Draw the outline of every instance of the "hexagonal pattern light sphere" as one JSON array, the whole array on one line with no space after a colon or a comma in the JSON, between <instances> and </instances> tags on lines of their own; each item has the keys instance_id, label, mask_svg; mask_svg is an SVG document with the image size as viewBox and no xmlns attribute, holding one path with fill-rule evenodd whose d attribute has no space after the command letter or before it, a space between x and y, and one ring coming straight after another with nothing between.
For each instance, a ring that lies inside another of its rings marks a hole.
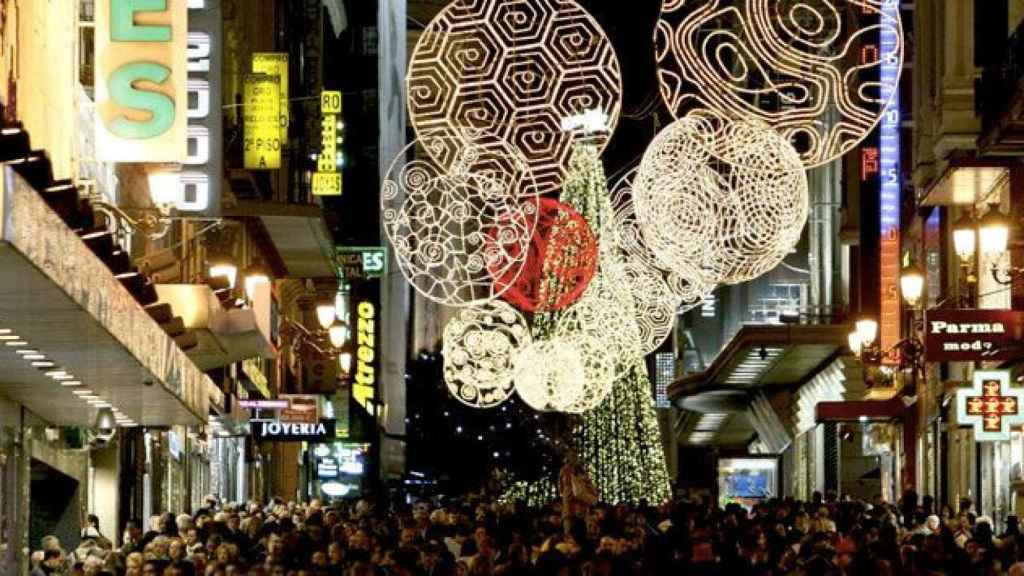
<instances>
[{"instance_id":1,"label":"hexagonal pattern light sphere","mask_svg":"<svg viewBox=\"0 0 1024 576\"><path fill-rule=\"evenodd\" d=\"M620 66L612 45L596 21L573 0L454 0L427 25L411 57L407 79L409 116L417 133L457 132L469 127L493 136L495 146L507 141L518 147L530 165L537 184L530 194L557 192L565 178L574 136L561 130L563 119L595 108L609 115L608 134L599 137L599 146L603 149L620 116L622 91ZM486 138L478 143L488 146Z\"/></svg>"}]
</instances>

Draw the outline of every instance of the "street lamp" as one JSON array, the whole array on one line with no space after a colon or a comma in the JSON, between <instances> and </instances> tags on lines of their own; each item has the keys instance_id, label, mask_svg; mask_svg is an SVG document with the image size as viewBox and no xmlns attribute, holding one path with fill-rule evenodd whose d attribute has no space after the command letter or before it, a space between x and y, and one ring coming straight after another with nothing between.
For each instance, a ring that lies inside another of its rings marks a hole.
<instances>
[{"instance_id":1,"label":"street lamp","mask_svg":"<svg viewBox=\"0 0 1024 576\"><path fill-rule=\"evenodd\" d=\"M257 262L247 268L244 273L244 283L246 296L250 303L253 299L256 290L259 286L270 283L270 275L266 268L261 263Z\"/></svg>"},{"instance_id":2,"label":"street lamp","mask_svg":"<svg viewBox=\"0 0 1024 576\"><path fill-rule=\"evenodd\" d=\"M916 263L913 263L902 270L900 279L901 291L903 297L909 306L916 308L921 299L923 292L925 280L924 274L920 268Z\"/></svg>"},{"instance_id":3,"label":"street lamp","mask_svg":"<svg viewBox=\"0 0 1024 576\"><path fill-rule=\"evenodd\" d=\"M873 319L867 317L856 322L855 326L858 337L862 347L867 347L873 345L877 337L878 331L878 323Z\"/></svg>"},{"instance_id":4,"label":"street lamp","mask_svg":"<svg viewBox=\"0 0 1024 576\"><path fill-rule=\"evenodd\" d=\"M988 213L979 221L979 241L981 252L993 259L998 259L1007 249L1011 224L1008 218L1002 214L997 204L990 204Z\"/></svg>"},{"instance_id":5,"label":"street lamp","mask_svg":"<svg viewBox=\"0 0 1024 576\"><path fill-rule=\"evenodd\" d=\"M349 332L349 328L347 324L339 320L335 319L328 329L329 339L333 348L340 349L345 344L348 339Z\"/></svg>"},{"instance_id":6,"label":"street lamp","mask_svg":"<svg viewBox=\"0 0 1024 576\"><path fill-rule=\"evenodd\" d=\"M328 330L336 319L336 311L333 299L323 298L319 298L316 307L316 311L318 322L323 330Z\"/></svg>"},{"instance_id":7,"label":"street lamp","mask_svg":"<svg viewBox=\"0 0 1024 576\"><path fill-rule=\"evenodd\" d=\"M228 280L229 288L233 290L236 284L238 268L234 262L229 256L223 255L209 257L209 275L211 278L216 277L224 277Z\"/></svg>"},{"instance_id":8,"label":"street lamp","mask_svg":"<svg viewBox=\"0 0 1024 576\"><path fill-rule=\"evenodd\" d=\"M977 232L974 220L969 213L965 213L953 224L953 233L954 247L955 251L962 263L968 263L975 257L977 240Z\"/></svg>"}]
</instances>

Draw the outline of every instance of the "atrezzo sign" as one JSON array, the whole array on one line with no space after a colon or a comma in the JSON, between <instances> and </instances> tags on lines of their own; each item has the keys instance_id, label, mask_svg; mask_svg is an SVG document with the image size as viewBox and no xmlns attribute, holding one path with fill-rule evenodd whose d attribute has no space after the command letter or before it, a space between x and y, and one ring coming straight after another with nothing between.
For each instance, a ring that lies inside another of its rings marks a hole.
<instances>
[{"instance_id":1,"label":"atrezzo sign","mask_svg":"<svg viewBox=\"0 0 1024 576\"><path fill-rule=\"evenodd\" d=\"M1015 353L1015 347L1020 340L1024 331L1024 314L1018 311L1002 310L937 310L929 312L926 324L926 356L929 361L996 361L1008 359Z\"/></svg>"},{"instance_id":2,"label":"atrezzo sign","mask_svg":"<svg viewBox=\"0 0 1024 576\"><path fill-rule=\"evenodd\" d=\"M369 412L373 412L370 402L373 397L376 380L375 365L376 356L375 307L370 301L362 301L357 308L357 343L355 379L352 390L354 399Z\"/></svg>"},{"instance_id":3,"label":"atrezzo sign","mask_svg":"<svg viewBox=\"0 0 1024 576\"><path fill-rule=\"evenodd\" d=\"M96 0L95 58L97 71L95 77L96 123L96 147L98 160L112 162L183 162L186 157L186 101L187 67L186 63L187 11L186 0Z\"/></svg>"}]
</instances>

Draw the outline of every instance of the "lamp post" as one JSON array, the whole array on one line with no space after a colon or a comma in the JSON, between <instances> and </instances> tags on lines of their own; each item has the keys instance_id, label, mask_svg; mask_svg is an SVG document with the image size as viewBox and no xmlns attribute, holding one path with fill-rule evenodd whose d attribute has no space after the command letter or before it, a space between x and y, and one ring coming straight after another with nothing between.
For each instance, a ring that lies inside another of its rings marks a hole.
<instances>
[{"instance_id":1,"label":"lamp post","mask_svg":"<svg viewBox=\"0 0 1024 576\"><path fill-rule=\"evenodd\" d=\"M989 210L979 223L978 232L981 252L991 260L991 273L994 281L1000 285L1007 286L1012 285L1015 281L1024 279L1024 268L1008 265L1004 270L999 264L1008 250L1010 234L1014 225L1011 219L1003 214L999 209L998 204L990 204Z\"/></svg>"}]
</instances>

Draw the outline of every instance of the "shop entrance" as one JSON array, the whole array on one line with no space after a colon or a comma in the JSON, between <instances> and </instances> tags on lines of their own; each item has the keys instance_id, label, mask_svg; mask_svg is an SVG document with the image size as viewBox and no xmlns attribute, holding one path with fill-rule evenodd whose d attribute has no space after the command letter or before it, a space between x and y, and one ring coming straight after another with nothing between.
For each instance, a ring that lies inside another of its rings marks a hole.
<instances>
[{"instance_id":1,"label":"shop entrance","mask_svg":"<svg viewBox=\"0 0 1024 576\"><path fill-rule=\"evenodd\" d=\"M36 550L45 535L54 535L58 537L63 547L67 550L77 546L80 537L81 515L79 484L75 479L40 461L33 459L31 463L30 490L29 545Z\"/></svg>"}]
</instances>

